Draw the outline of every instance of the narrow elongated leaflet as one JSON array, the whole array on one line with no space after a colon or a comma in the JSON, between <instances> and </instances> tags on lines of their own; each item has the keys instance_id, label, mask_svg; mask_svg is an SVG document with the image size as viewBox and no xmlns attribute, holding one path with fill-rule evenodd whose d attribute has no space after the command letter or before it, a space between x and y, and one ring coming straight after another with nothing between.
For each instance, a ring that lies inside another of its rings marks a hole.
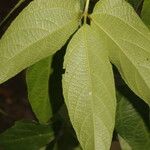
<instances>
[{"instance_id":1,"label":"narrow elongated leaflet","mask_svg":"<svg viewBox=\"0 0 150 150\"><path fill-rule=\"evenodd\" d=\"M0 41L0 84L15 75L22 70L40 60L41 59L46 57L54 53L62 47L70 36L77 28L79 24L80 12L80 0L35 0L29 4L19 15L11 25L6 32Z\"/></svg>"},{"instance_id":2,"label":"narrow elongated leaflet","mask_svg":"<svg viewBox=\"0 0 150 150\"><path fill-rule=\"evenodd\" d=\"M50 104L49 93L49 77L52 70L51 68L52 56L49 57L42 60L30 67L29 68L26 73L26 78L28 90L28 95L29 101L32 107L32 109L36 116L39 120L39 122L43 123L47 123L52 116L52 109Z\"/></svg>"},{"instance_id":3,"label":"narrow elongated leaflet","mask_svg":"<svg viewBox=\"0 0 150 150\"><path fill-rule=\"evenodd\" d=\"M136 150L148 150L150 146L150 130L148 124L145 120L148 120L148 117L149 109L147 105L134 96L130 96L132 95L128 93L128 95L129 97L124 96L123 94L118 92L117 95L118 102L117 106L116 121L116 130L121 137L130 145L131 149Z\"/></svg>"},{"instance_id":4,"label":"narrow elongated leaflet","mask_svg":"<svg viewBox=\"0 0 150 150\"><path fill-rule=\"evenodd\" d=\"M109 51L109 56L111 61L118 69L122 77L131 89L141 98L148 104L150 104L150 33L148 28L144 24L138 16L133 9L126 1L122 0L100 0L96 5L93 14L91 15L92 21L91 23L93 27L99 28L99 34L101 34L103 38L102 39L104 44Z\"/></svg>"},{"instance_id":5,"label":"narrow elongated leaflet","mask_svg":"<svg viewBox=\"0 0 150 150\"><path fill-rule=\"evenodd\" d=\"M116 105L114 85L112 69L111 65L108 58L108 51L105 50L101 41L101 37L97 34L97 30L85 24L74 36L68 46L64 62L65 74L63 77L63 85L65 100L69 113L70 118L78 138L83 150L109 150L112 138L113 128L114 130L115 116L115 111Z\"/></svg>"},{"instance_id":6,"label":"narrow elongated leaflet","mask_svg":"<svg viewBox=\"0 0 150 150\"><path fill-rule=\"evenodd\" d=\"M5 150L37 150L44 146L50 142L54 139L54 134L51 125L42 125L38 123L23 121L19 121L21 122L16 122L14 126L6 131L0 135L0 147Z\"/></svg>"}]
</instances>

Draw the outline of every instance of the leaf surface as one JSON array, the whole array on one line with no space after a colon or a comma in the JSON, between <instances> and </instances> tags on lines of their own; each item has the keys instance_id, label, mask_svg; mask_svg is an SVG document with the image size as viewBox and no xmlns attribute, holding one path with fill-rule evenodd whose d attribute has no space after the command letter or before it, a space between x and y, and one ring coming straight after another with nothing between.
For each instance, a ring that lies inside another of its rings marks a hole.
<instances>
[{"instance_id":1,"label":"leaf surface","mask_svg":"<svg viewBox=\"0 0 150 150\"><path fill-rule=\"evenodd\" d=\"M139 10L138 9L141 4L143 0L125 0L127 1L133 6L135 10Z\"/></svg>"},{"instance_id":2,"label":"leaf surface","mask_svg":"<svg viewBox=\"0 0 150 150\"><path fill-rule=\"evenodd\" d=\"M99 33L101 36L104 44L107 48L105 49L109 50L109 56L111 61L118 69L122 77L131 89L141 98L150 105L150 47L150 34L149 29L145 26L141 20L130 5L126 1L122 0L103 0L98 2L91 17L92 21L91 23L94 27L99 29Z\"/></svg>"},{"instance_id":3,"label":"leaf surface","mask_svg":"<svg viewBox=\"0 0 150 150\"><path fill-rule=\"evenodd\" d=\"M121 145L121 150L132 150L132 149L128 143L120 136L118 134L119 139L120 147Z\"/></svg>"},{"instance_id":4,"label":"leaf surface","mask_svg":"<svg viewBox=\"0 0 150 150\"><path fill-rule=\"evenodd\" d=\"M80 10L80 1L78 0L39 0L35 0L29 4L19 15L11 25L6 32L0 41L0 84L15 75L22 70L40 60L41 59L53 54L63 46L70 36L77 28L79 24Z\"/></svg>"},{"instance_id":5,"label":"leaf surface","mask_svg":"<svg viewBox=\"0 0 150 150\"><path fill-rule=\"evenodd\" d=\"M109 150L112 138L113 128L114 130L115 116L115 110L116 106L114 85L112 69L111 65L108 58L108 51L104 51L99 34L97 34L97 30L85 24L75 35L69 44L67 50L64 63L65 73L63 77L63 85L65 100L69 113L70 118L77 135L79 141L83 149L84 150Z\"/></svg>"},{"instance_id":6,"label":"leaf surface","mask_svg":"<svg viewBox=\"0 0 150 150\"><path fill-rule=\"evenodd\" d=\"M18 150L16 149L25 150L37 150L39 149L50 142L54 139L54 137L52 129L50 125L41 125L37 123L34 123L21 121L20 122L16 122L14 126L6 131L0 135L0 146L3 146L1 147L5 149L3 150Z\"/></svg>"},{"instance_id":7,"label":"leaf surface","mask_svg":"<svg viewBox=\"0 0 150 150\"><path fill-rule=\"evenodd\" d=\"M144 2L142 12L142 19L148 27L150 30L150 0L144 0Z\"/></svg>"},{"instance_id":8,"label":"leaf surface","mask_svg":"<svg viewBox=\"0 0 150 150\"><path fill-rule=\"evenodd\" d=\"M29 101L32 107L32 109L38 119L41 123L47 123L52 116L52 110L49 97L49 77L51 72L51 68L52 56L49 57L44 59L38 62L29 68L26 73L26 78L28 90L28 95Z\"/></svg>"},{"instance_id":9,"label":"leaf surface","mask_svg":"<svg viewBox=\"0 0 150 150\"><path fill-rule=\"evenodd\" d=\"M148 126L149 123L148 122L149 117L148 116L149 110L148 106L136 97L135 96L131 96L131 94L124 95L122 93L118 93L117 95L118 101L117 107L116 122L116 129L119 134L130 146L133 150L139 150L143 149L144 150L148 150L150 146L150 130ZM128 97L126 96L128 95Z\"/></svg>"}]
</instances>

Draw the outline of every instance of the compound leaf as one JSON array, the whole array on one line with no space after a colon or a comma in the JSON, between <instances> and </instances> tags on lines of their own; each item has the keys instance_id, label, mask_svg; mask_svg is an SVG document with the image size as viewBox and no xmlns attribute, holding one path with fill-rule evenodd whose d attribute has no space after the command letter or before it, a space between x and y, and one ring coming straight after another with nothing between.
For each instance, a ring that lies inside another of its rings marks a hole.
<instances>
[{"instance_id":1,"label":"compound leaf","mask_svg":"<svg viewBox=\"0 0 150 150\"><path fill-rule=\"evenodd\" d=\"M80 10L80 1L78 0L39 0L35 0L29 4L19 15L11 25L6 32L0 41L0 84L15 75L22 70L40 60L41 59L53 54L62 47L70 36L77 28L79 24Z\"/></svg>"},{"instance_id":2,"label":"compound leaf","mask_svg":"<svg viewBox=\"0 0 150 150\"><path fill-rule=\"evenodd\" d=\"M150 33L148 28L144 24L138 16L133 9L126 1L122 0L102 0L97 3L93 13L91 17L93 22L91 22L92 26L99 28L99 33L101 36L104 44L109 51L110 59L113 64L117 67L122 77L131 89L141 98L150 105L150 47Z\"/></svg>"},{"instance_id":3,"label":"compound leaf","mask_svg":"<svg viewBox=\"0 0 150 150\"><path fill-rule=\"evenodd\" d=\"M0 135L0 145L2 149L7 150L18 150L16 149L25 150L37 150L39 149L50 142L54 139L53 130L52 132L52 127L49 125L41 125L37 123L28 122L22 121L18 122L16 122L14 126L6 131Z\"/></svg>"},{"instance_id":4,"label":"compound leaf","mask_svg":"<svg viewBox=\"0 0 150 150\"><path fill-rule=\"evenodd\" d=\"M101 37L97 34L97 30L85 24L75 35L69 44L67 50L64 62L65 74L63 77L63 85L65 100L69 113L70 118L77 135L79 141L83 149L84 150L109 150L112 138L113 128L114 130L115 116L115 112L116 106L114 85L112 69L111 65L108 58L108 51L105 51L101 42Z\"/></svg>"},{"instance_id":5,"label":"compound leaf","mask_svg":"<svg viewBox=\"0 0 150 150\"><path fill-rule=\"evenodd\" d=\"M52 56L49 57L44 59L38 62L29 68L26 73L26 78L28 90L28 95L29 101L32 107L32 109L39 121L39 122L43 123L47 123L52 116L52 109L50 104L49 93L49 77L51 72L51 68Z\"/></svg>"}]
</instances>

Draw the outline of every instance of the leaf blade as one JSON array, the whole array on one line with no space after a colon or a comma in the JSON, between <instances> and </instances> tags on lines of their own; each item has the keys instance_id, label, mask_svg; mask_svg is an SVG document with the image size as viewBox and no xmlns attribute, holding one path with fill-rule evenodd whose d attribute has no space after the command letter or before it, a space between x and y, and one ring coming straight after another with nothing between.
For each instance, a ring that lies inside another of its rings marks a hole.
<instances>
[{"instance_id":1,"label":"leaf blade","mask_svg":"<svg viewBox=\"0 0 150 150\"><path fill-rule=\"evenodd\" d=\"M116 103L115 102L115 95L113 78L112 69L107 56L107 51L103 51L103 48L97 31L87 25L85 25L80 29L73 38L68 47L66 56L65 57L64 68L67 70L63 78L63 85L65 100L69 113L70 118L79 140L83 150L100 150L98 149L106 150L110 148L111 141L114 124L115 112Z\"/></svg>"},{"instance_id":2,"label":"leaf blade","mask_svg":"<svg viewBox=\"0 0 150 150\"><path fill-rule=\"evenodd\" d=\"M109 50L109 56L111 61L118 69L122 77L128 85L135 93L149 104L150 104L150 80L148 75L150 71L150 60L149 62L150 54L150 33L147 27L143 23L134 11L132 7L126 2L122 0L116 0L112 1L108 0L105 0L98 2L95 8L94 12L92 16L92 25L99 28L99 33L104 37L103 40L107 50Z\"/></svg>"},{"instance_id":3,"label":"leaf blade","mask_svg":"<svg viewBox=\"0 0 150 150\"><path fill-rule=\"evenodd\" d=\"M44 59L38 62L32 66L27 69L26 75L26 79L28 91L28 95L29 101L33 110L36 115L36 116L41 123L47 123L52 116L52 110L49 97L49 77L52 70L51 69L52 56L49 57Z\"/></svg>"},{"instance_id":4,"label":"leaf blade","mask_svg":"<svg viewBox=\"0 0 150 150\"><path fill-rule=\"evenodd\" d=\"M120 145L122 150L132 150L132 149L128 143L119 135L118 136Z\"/></svg>"},{"instance_id":5,"label":"leaf blade","mask_svg":"<svg viewBox=\"0 0 150 150\"><path fill-rule=\"evenodd\" d=\"M150 8L149 10L150 6L150 1L148 0L144 0L144 2L142 12L142 16L141 14L142 18L142 19L148 27L150 30L150 18L149 20L150 16Z\"/></svg>"},{"instance_id":6,"label":"leaf blade","mask_svg":"<svg viewBox=\"0 0 150 150\"><path fill-rule=\"evenodd\" d=\"M60 0L56 1L52 0L51 1L43 0L35 0L28 5L20 14L11 25L6 32L2 38L0 42L0 47L1 51L0 56L0 83L5 81L27 67L33 64L41 59L54 53L58 50L63 46L70 36L77 28L79 24L80 8L80 2L71 0Z\"/></svg>"},{"instance_id":7,"label":"leaf blade","mask_svg":"<svg viewBox=\"0 0 150 150\"><path fill-rule=\"evenodd\" d=\"M139 7L143 0L125 0L130 3L136 11L140 8Z\"/></svg>"},{"instance_id":8,"label":"leaf blade","mask_svg":"<svg viewBox=\"0 0 150 150\"><path fill-rule=\"evenodd\" d=\"M0 145L6 150L14 150L18 149L27 150L29 149L36 150L47 144L53 140L54 139L53 132L51 126L41 125L37 123L34 123L21 121L20 122L16 122L14 126L6 131L0 135Z\"/></svg>"},{"instance_id":9,"label":"leaf blade","mask_svg":"<svg viewBox=\"0 0 150 150\"><path fill-rule=\"evenodd\" d=\"M123 94L120 92L118 92L117 95L118 103L117 107L116 120L116 129L119 134L130 146L133 150L147 149L149 149L150 145L150 130L145 120L149 118L148 117L149 110L148 106L139 99L130 93Z\"/></svg>"}]
</instances>

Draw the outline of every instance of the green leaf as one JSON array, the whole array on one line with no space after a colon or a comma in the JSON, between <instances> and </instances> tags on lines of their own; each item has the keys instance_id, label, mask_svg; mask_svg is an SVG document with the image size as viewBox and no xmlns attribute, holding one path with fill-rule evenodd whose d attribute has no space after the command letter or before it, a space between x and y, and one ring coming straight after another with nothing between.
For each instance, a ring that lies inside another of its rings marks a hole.
<instances>
[{"instance_id":1,"label":"green leaf","mask_svg":"<svg viewBox=\"0 0 150 150\"><path fill-rule=\"evenodd\" d=\"M52 129L50 125L41 125L37 123L23 122L23 121L21 122L16 122L16 124L11 128L6 131L2 134L0 136L0 147L1 145L4 150L37 150L41 148L43 146L47 144L53 140L54 138Z\"/></svg>"},{"instance_id":2,"label":"green leaf","mask_svg":"<svg viewBox=\"0 0 150 150\"><path fill-rule=\"evenodd\" d=\"M139 6L142 4L143 0L125 0L127 1L133 6L135 10L138 10Z\"/></svg>"},{"instance_id":3,"label":"green leaf","mask_svg":"<svg viewBox=\"0 0 150 150\"><path fill-rule=\"evenodd\" d=\"M103 50L103 43L101 43L101 37L97 34L97 30L85 24L74 36L68 46L64 62L65 74L63 77L63 85L65 100L69 113L70 118L73 126L75 130L79 141L83 149L84 150L109 150L112 138L113 128L114 130L116 104L113 77L112 68L107 56L108 56L108 52Z\"/></svg>"},{"instance_id":4,"label":"green leaf","mask_svg":"<svg viewBox=\"0 0 150 150\"><path fill-rule=\"evenodd\" d=\"M43 147L38 150L46 150L46 147Z\"/></svg>"},{"instance_id":5,"label":"green leaf","mask_svg":"<svg viewBox=\"0 0 150 150\"><path fill-rule=\"evenodd\" d=\"M150 27L150 0L144 0L144 2L142 12L142 19L148 27L149 29Z\"/></svg>"},{"instance_id":6,"label":"green leaf","mask_svg":"<svg viewBox=\"0 0 150 150\"><path fill-rule=\"evenodd\" d=\"M149 29L145 26L141 20L130 5L126 1L122 0L102 0L97 3L93 13L91 17L93 22L91 22L92 26L99 29L99 34L101 35L103 43L106 48L109 52L111 62L117 67L122 77L131 89L141 98L150 105L150 47L150 34Z\"/></svg>"},{"instance_id":7,"label":"green leaf","mask_svg":"<svg viewBox=\"0 0 150 150\"><path fill-rule=\"evenodd\" d=\"M52 56L49 57L44 59L40 61L32 66L27 70L26 77L27 84L28 90L28 95L29 101L32 107L33 111L38 119L39 119L39 122L43 123L47 123L52 116L52 110L49 97L49 77L51 72L51 68Z\"/></svg>"},{"instance_id":8,"label":"green leaf","mask_svg":"<svg viewBox=\"0 0 150 150\"><path fill-rule=\"evenodd\" d=\"M132 150L132 149L128 143L120 136L118 135L121 148L121 150Z\"/></svg>"},{"instance_id":9,"label":"green leaf","mask_svg":"<svg viewBox=\"0 0 150 150\"><path fill-rule=\"evenodd\" d=\"M82 9L83 11L84 7L86 0L80 0L81 9Z\"/></svg>"},{"instance_id":10,"label":"green leaf","mask_svg":"<svg viewBox=\"0 0 150 150\"><path fill-rule=\"evenodd\" d=\"M75 148L73 149L75 150L82 150L80 146L79 146Z\"/></svg>"},{"instance_id":11,"label":"green leaf","mask_svg":"<svg viewBox=\"0 0 150 150\"><path fill-rule=\"evenodd\" d=\"M150 146L150 131L148 125L148 124L145 120L149 121L148 120L148 114L149 110L147 105L138 99L134 96L130 96L129 92L127 95L127 96L120 93L119 92L117 97L118 99L117 109L116 120L116 129L119 134L130 146L133 150L148 150Z\"/></svg>"},{"instance_id":12,"label":"green leaf","mask_svg":"<svg viewBox=\"0 0 150 150\"><path fill-rule=\"evenodd\" d=\"M35 0L29 4L20 14L11 25L6 32L0 41L0 51L1 49L0 58L0 84L15 75L22 70L40 60L41 59L53 54L62 47L70 36L77 28L79 24L80 12L80 1L78 0L39 0Z\"/></svg>"}]
</instances>

